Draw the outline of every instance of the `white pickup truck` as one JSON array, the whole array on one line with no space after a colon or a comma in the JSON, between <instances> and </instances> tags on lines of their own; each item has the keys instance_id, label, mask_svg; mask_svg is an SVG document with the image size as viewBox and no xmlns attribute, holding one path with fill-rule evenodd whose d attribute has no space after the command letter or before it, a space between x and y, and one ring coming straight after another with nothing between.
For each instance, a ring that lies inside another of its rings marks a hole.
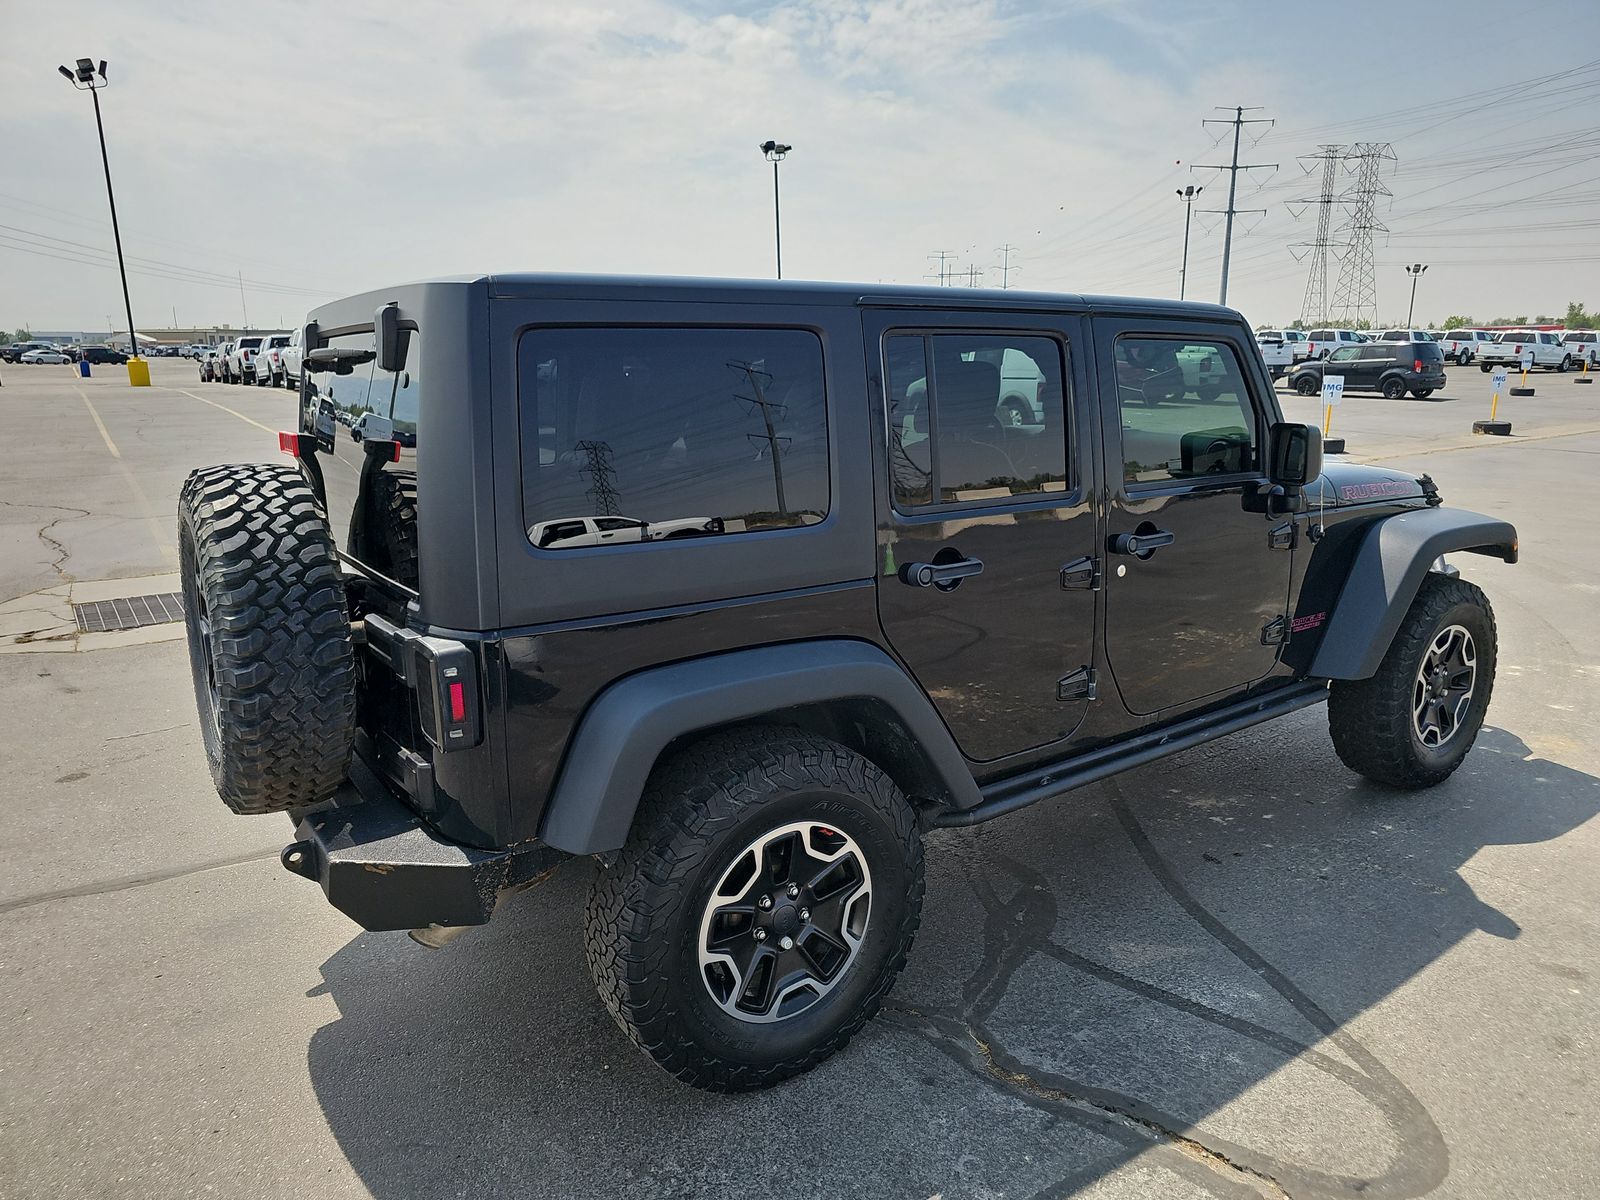
<instances>
[{"instance_id":1,"label":"white pickup truck","mask_svg":"<svg viewBox=\"0 0 1600 1200\"><path fill-rule=\"evenodd\" d=\"M1486 373L1498 366L1517 367L1525 353L1532 352L1532 366L1546 368L1563 373L1574 363L1571 349L1563 344L1559 333L1534 330L1510 330L1502 332L1494 342L1483 344L1480 353L1480 370Z\"/></svg>"},{"instance_id":2,"label":"white pickup truck","mask_svg":"<svg viewBox=\"0 0 1600 1200\"><path fill-rule=\"evenodd\" d=\"M256 357L256 368L254 382L261 386L277 386L283 381L284 371L282 360L282 352L289 345L291 334L271 334L264 337L259 351Z\"/></svg>"},{"instance_id":3,"label":"white pickup truck","mask_svg":"<svg viewBox=\"0 0 1600 1200\"><path fill-rule=\"evenodd\" d=\"M1293 364L1295 359L1293 343L1285 336L1285 331L1268 329L1256 330L1256 340L1273 379L1277 379L1284 375Z\"/></svg>"},{"instance_id":4,"label":"white pickup truck","mask_svg":"<svg viewBox=\"0 0 1600 1200\"><path fill-rule=\"evenodd\" d=\"M1591 370L1600 367L1600 334L1592 330L1569 330L1562 333L1562 341L1564 345L1574 357L1575 364L1587 363Z\"/></svg>"},{"instance_id":5,"label":"white pickup truck","mask_svg":"<svg viewBox=\"0 0 1600 1200\"><path fill-rule=\"evenodd\" d=\"M259 335L240 336L234 343L223 363L223 378L226 383L255 383L255 359L265 338Z\"/></svg>"},{"instance_id":6,"label":"white pickup truck","mask_svg":"<svg viewBox=\"0 0 1600 1200\"><path fill-rule=\"evenodd\" d=\"M1467 328L1455 328L1436 335L1447 360L1452 360L1462 366L1469 365L1485 347L1496 340L1497 334L1492 331Z\"/></svg>"},{"instance_id":7,"label":"white pickup truck","mask_svg":"<svg viewBox=\"0 0 1600 1200\"><path fill-rule=\"evenodd\" d=\"M302 371L304 326L300 326L291 334L287 343L280 352L280 361L282 369L282 383L287 388L298 390Z\"/></svg>"}]
</instances>

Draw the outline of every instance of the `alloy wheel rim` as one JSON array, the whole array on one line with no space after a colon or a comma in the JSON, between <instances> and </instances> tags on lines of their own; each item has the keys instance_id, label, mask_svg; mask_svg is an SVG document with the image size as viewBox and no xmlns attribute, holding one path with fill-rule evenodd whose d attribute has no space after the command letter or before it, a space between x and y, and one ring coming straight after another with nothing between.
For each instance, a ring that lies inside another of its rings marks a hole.
<instances>
[{"instance_id":1,"label":"alloy wheel rim","mask_svg":"<svg viewBox=\"0 0 1600 1200\"><path fill-rule=\"evenodd\" d=\"M794 1017L821 1001L848 973L863 943L870 919L872 881L865 855L849 835L819 821L789 823L761 835L740 851L712 889L701 918L696 946L700 978L712 1000L727 1014L746 1023L769 1023Z\"/></svg>"},{"instance_id":2,"label":"alloy wheel rim","mask_svg":"<svg viewBox=\"0 0 1600 1200\"><path fill-rule=\"evenodd\" d=\"M1420 743L1432 750L1448 744L1464 726L1474 693L1476 677L1476 657L1475 644L1469 631L1460 625L1451 625L1436 635L1424 655L1414 680L1412 710L1413 730Z\"/></svg>"}]
</instances>

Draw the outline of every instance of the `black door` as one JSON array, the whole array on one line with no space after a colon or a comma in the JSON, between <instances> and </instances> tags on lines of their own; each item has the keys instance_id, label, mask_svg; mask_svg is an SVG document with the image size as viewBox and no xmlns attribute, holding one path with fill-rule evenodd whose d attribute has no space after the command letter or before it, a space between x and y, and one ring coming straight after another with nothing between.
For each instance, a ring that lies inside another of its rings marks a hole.
<instances>
[{"instance_id":1,"label":"black door","mask_svg":"<svg viewBox=\"0 0 1600 1200\"><path fill-rule=\"evenodd\" d=\"M1095 553L1095 515L1091 506L1094 432L1087 408L1074 420L1074 399L1086 394L1082 363L1075 361L1078 319L957 312L866 311L863 326L877 396L883 404L876 436L882 470L879 490L878 587L880 621L890 643L933 701L968 759L989 762L1070 736L1087 708L1087 671L1093 662L1095 601L1090 568L1063 577L1063 568Z\"/></svg>"},{"instance_id":2,"label":"black door","mask_svg":"<svg viewBox=\"0 0 1600 1200\"><path fill-rule=\"evenodd\" d=\"M1362 348L1351 346L1339 348L1330 355L1324 371L1324 375L1342 375L1345 379L1346 390L1356 390L1364 386L1371 386L1370 380L1364 383L1363 374Z\"/></svg>"},{"instance_id":3,"label":"black door","mask_svg":"<svg viewBox=\"0 0 1600 1200\"><path fill-rule=\"evenodd\" d=\"M1105 582L1107 657L1124 704L1134 714L1146 715L1241 689L1271 671L1280 652L1273 642L1287 603L1291 555L1286 538L1271 536L1287 519L1246 511L1244 499L1263 483L1264 440L1276 407L1240 329L1219 325L1214 335L1195 334L1193 325L1097 319L1095 336L1106 438L1105 470L1109 494Z\"/></svg>"}]
</instances>

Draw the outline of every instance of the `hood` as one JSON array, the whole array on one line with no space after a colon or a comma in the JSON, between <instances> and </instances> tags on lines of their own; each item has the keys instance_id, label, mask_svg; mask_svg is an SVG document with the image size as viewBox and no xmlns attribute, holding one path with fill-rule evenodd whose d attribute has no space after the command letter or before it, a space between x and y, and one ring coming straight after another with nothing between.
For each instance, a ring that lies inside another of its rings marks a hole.
<instances>
[{"instance_id":1,"label":"hood","mask_svg":"<svg viewBox=\"0 0 1600 1200\"><path fill-rule=\"evenodd\" d=\"M1340 507L1356 504L1428 499L1437 504L1437 492L1432 483L1409 473L1381 467L1351 463L1331 458L1324 461L1323 474L1315 484L1304 489L1310 506Z\"/></svg>"}]
</instances>

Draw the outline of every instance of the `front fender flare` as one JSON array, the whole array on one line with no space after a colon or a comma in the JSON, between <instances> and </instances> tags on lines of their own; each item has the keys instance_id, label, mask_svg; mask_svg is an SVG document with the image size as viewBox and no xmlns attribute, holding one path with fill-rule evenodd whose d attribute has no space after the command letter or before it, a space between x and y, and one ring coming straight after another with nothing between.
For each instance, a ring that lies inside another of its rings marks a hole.
<instances>
[{"instance_id":1,"label":"front fender flare","mask_svg":"<svg viewBox=\"0 0 1600 1200\"><path fill-rule=\"evenodd\" d=\"M649 775L663 750L683 736L742 721L781 719L784 711L843 701L868 700L889 711L910 738L939 794L931 797L947 807L970 808L981 801L980 791L950 733L919 686L881 648L866 642L837 639L783 644L727 653L646 670L611 685L592 703L577 726L545 813L539 836L546 844L572 853L591 854L622 848Z\"/></svg>"},{"instance_id":2,"label":"front fender flare","mask_svg":"<svg viewBox=\"0 0 1600 1200\"><path fill-rule=\"evenodd\" d=\"M1491 555L1513 564L1518 558L1516 529L1510 523L1468 511L1448 508L1431 508L1403 512L1378 520L1365 532L1308 672L1311 677L1334 679L1366 679L1375 674L1432 563L1447 552L1466 551Z\"/></svg>"}]
</instances>

